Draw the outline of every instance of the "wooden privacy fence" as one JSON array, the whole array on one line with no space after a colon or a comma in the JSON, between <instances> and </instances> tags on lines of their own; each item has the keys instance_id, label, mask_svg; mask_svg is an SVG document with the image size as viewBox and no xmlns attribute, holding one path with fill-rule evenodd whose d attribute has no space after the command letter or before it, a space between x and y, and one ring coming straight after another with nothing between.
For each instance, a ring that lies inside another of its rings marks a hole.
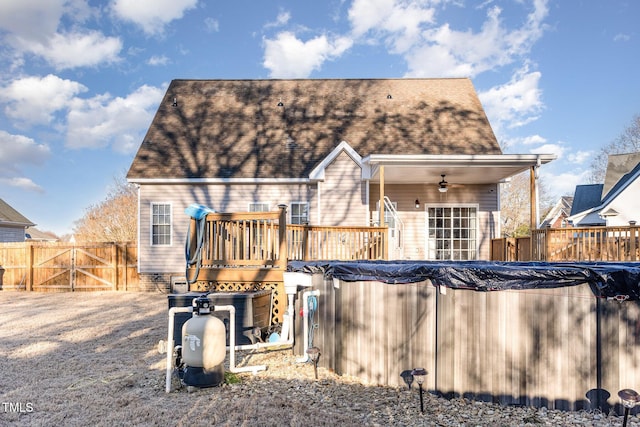
<instances>
[{"instance_id":1,"label":"wooden privacy fence","mask_svg":"<svg viewBox=\"0 0 640 427\"><path fill-rule=\"evenodd\" d=\"M321 349L320 364L339 373L357 376L371 383L399 386L404 384L400 373L420 366L428 370L425 388L449 397L459 396L504 404L528 405L568 410L599 408L607 414L611 408L619 410L618 389L640 387L640 306L638 302L605 300L594 297L588 285L542 290L480 292L448 289L443 294L428 282L390 285L379 282L335 282L316 273L313 278L313 289L319 289L317 329L312 343Z\"/></svg>"},{"instance_id":2,"label":"wooden privacy fence","mask_svg":"<svg viewBox=\"0 0 640 427\"><path fill-rule=\"evenodd\" d=\"M527 261L531 260L531 254L530 247L531 238L527 236L527 237L491 239L490 259L494 261Z\"/></svg>"},{"instance_id":3,"label":"wooden privacy fence","mask_svg":"<svg viewBox=\"0 0 640 427\"><path fill-rule=\"evenodd\" d=\"M91 243L74 245L69 243L0 243L0 267L4 269L2 280L2 289L54 292L65 291L127 290L138 289L139 281L137 270L137 246L133 243Z\"/></svg>"}]
</instances>

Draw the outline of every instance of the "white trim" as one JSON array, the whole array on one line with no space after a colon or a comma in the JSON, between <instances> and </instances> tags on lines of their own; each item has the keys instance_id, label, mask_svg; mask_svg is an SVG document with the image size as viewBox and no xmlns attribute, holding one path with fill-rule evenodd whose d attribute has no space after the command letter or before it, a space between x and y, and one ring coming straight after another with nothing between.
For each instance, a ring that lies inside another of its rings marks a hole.
<instances>
[{"instance_id":1,"label":"white trim","mask_svg":"<svg viewBox=\"0 0 640 427\"><path fill-rule=\"evenodd\" d=\"M128 183L147 184L309 184L310 180L307 178L127 178Z\"/></svg>"},{"instance_id":2,"label":"white trim","mask_svg":"<svg viewBox=\"0 0 640 427\"><path fill-rule=\"evenodd\" d=\"M317 186L317 224L319 225L323 225L322 222L322 197L321 199L322 191L322 183L318 181Z\"/></svg>"},{"instance_id":3,"label":"white trim","mask_svg":"<svg viewBox=\"0 0 640 427\"><path fill-rule=\"evenodd\" d=\"M558 157L552 154L510 154L488 155L402 155L370 154L361 159L364 164L401 165L409 166L412 165L416 166L433 164L438 166L469 165L485 167L530 165L535 166L539 164L546 164Z\"/></svg>"},{"instance_id":4,"label":"white trim","mask_svg":"<svg viewBox=\"0 0 640 427\"><path fill-rule=\"evenodd\" d=\"M164 247L173 246L173 230L174 226L173 209L173 203L169 201L162 201L164 202L156 201L150 201L149 204L149 227L149 247ZM170 229L169 234L169 240L170 240L168 244L153 244L153 205L169 205L169 217L170 221L169 225Z\"/></svg>"},{"instance_id":5,"label":"white trim","mask_svg":"<svg viewBox=\"0 0 640 427\"><path fill-rule=\"evenodd\" d=\"M252 201L253 202L248 202L247 212L265 212L263 211L252 211L251 208L252 205L266 205L267 209L266 208L267 213L269 210L270 212L271 204L270 202Z\"/></svg>"},{"instance_id":6,"label":"white trim","mask_svg":"<svg viewBox=\"0 0 640 427\"><path fill-rule=\"evenodd\" d=\"M364 171L362 158L346 141L342 141L339 145L332 150L311 172L308 178L313 181L320 181L324 180L326 169L343 151L348 154L357 165L363 169L363 177L364 175Z\"/></svg>"},{"instance_id":7,"label":"white trim","mask_svg":"<svg viewBox=\"0 0 640 427\"><path fill-rule=\"evenodd\" d=\"M639 170L631 177L614 193L613 193L610 198L608 192L605 196L605 200L609 199L606 204L600 203L600 205L591 208L567 217L567 221L571 220L574 224L580 222L588 215L592 213L597 213L609 207L623 191L627 189L631 184L637 180L640 175L640 170ZM577 217L579 219L576 221Z\"/></svg>"},{"instance_id":8,"label":"white trim","mask_svg":"<svg viewBox=\"0 0 640 427\"><path fill-rule=\"evenodd\" d=\"M310 216L310 203L307 201L290 201L289 204L288 215L288 219L290 224L293 224L292 219L293 214L292 211L292 205L295 204L300 205L304 204L307 205L307 219L308 223L311 223Z\"/></svg>"},{"instance_id":9,"label":"white trim","mask_svg":"<svg viewBox=\"0 0 640 427\"><path fill-rule=\"evenodd\" d=\"M424 203L424 256L426 260L436 260L429 258L429 248L428 244L429 240L429 228L428 224L429 218L428 210L431 208L474 208L476 213L475 222L475 250L476 260L480 259L479 246L481 237L480 234L480 205L477 203L463 203L459 204L455 203ZM449 250L453 251L453 247Z\"/></svg>"}]
</instances>

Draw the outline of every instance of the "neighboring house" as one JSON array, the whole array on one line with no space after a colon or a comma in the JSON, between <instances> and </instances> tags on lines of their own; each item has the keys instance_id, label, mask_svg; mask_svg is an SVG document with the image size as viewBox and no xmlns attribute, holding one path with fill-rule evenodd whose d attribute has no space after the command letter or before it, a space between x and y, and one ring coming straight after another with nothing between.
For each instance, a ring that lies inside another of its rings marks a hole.
<instances>
[{"instance_id":1,"label":"neighboring house","mask_svg":"<svg viewBox=\"0 0 640 427\"><path fill-rule=\"evenodd\" d=\"M550 210L541 223L539 228L544 228L548 227L555 228L563 228L569 226L567 219L570 215L574 198L570 196L561 196L557 203Z\"/></svg>"},{"instance_id":2,"label":"neighboring house","mask_svg":"<svg viewBox=\"0 0 640 427\"><path fill-rule=\"evenodd\" d=\"M59 241L59 238L52 234L48 232L44 232L32 227L26 230L26 234L25 236L27 241L38 242L55 242Z\"/></svg>"},{"instance_id":3,"label":"neighboring house","mask_svg":"<svg viewBox=\"0 0 640 427\"><path fill-rule=\"evenodd\" d=\"M608 165L604 184L581 185L576 187L576 191L574 195L574 206L568 219L576 227L603 226L628 226L631 221L640 222L640 153L630 153L632 154L615 155L609 156Z\"/></svg>"},{"instance_id":4,"label":"neighboring house","mask_svg":"<svg viewBox=\"0 0 640 427\"><path fill-rule=\"evenodd\" d=\"M331 226L367 226L379 223L380 200L387 200L384 219L392 230L392 258L413 259L489 259L490 239L500 236L499 184L509 177L553 160L555 155L503 155L470 79L461 78L445 79L218 80L172 80L128 173L128 181L139 185L139 271L144 282L146 276L165 281L172 275L184 275L184 242L190 219L183 210L191 203L204 204L219 212L275 210L280 203L288 205L289 222Z\"/></svg>"},{"instance_id":5,"label":"neighboring house","mask_svg":"<svg viewBox=\"0 0 640 427\"><path fill-rule=\"evenodd\" d=\"M25 231L28 228L36 225L33 223L4 201L5 200L0 199L0 242L24 242L26 238Z\"/></svg>"}]
</instances>

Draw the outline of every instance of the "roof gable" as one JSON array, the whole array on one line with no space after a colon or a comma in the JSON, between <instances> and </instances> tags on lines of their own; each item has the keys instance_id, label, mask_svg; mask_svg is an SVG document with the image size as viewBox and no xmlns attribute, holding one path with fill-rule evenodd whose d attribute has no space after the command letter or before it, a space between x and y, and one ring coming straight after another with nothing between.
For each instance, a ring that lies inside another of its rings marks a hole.
<instances>
[{"instance_id":1,"label":"roof gable","mask_svg":"<svg viewBox=\"0 0 640 427\"><path fill-rule=\"evenodd\" d=\"M308 178L343 140L363 157L370 154L502 154L470 79L390 79L372 80L331 79L327 80L175 80L170 84L128 173L128 179L213 178Z\"/></svg>"},{"instance_id":2,"label":"roof gable","mask_svg":"<svg viewBox=\"0 0 640 427\"><path fill-rule=\"evenodd\" d=\"M5 224L5 225L20 226L28 227L29 226L34 226L35 224L33 223L3 200L0 198L0 225Z\"/></svg>"},{"instance_id":3,"label":"roof gable","mask_svg":"<svg viewBox=\"0 0 640 427\"><path fill-rule=\"evenodd\" d=\"M592 208L600 204L603 184L590 184L586 185L580 185L576 186L570 215L572 216Z\"/></svg>"}]
</instances>

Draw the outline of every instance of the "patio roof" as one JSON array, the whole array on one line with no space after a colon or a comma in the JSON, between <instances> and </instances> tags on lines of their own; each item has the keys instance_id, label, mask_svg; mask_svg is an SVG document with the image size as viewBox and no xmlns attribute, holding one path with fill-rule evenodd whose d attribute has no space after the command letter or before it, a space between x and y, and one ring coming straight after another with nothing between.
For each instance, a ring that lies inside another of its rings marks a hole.
<instances>
[{"instance_id":1,"label":"patio roof","mask_svg":"<svg viewBox=\"0 0 640 427\"><path fill-rule=\"evenodd\" d=\"M384 179L385 183L425 183L429 182L438 183L444 173L448 184L485 184L503 182L508 178L530 169L530 167L548 163L557 157L551 154L507 154L485 155L397 155L373 154L362 158L364 168L363 173L365 179L369 179L373 182L379 182L380 176L380 165L385 167Z\"/></svg>"}]
</instances>

